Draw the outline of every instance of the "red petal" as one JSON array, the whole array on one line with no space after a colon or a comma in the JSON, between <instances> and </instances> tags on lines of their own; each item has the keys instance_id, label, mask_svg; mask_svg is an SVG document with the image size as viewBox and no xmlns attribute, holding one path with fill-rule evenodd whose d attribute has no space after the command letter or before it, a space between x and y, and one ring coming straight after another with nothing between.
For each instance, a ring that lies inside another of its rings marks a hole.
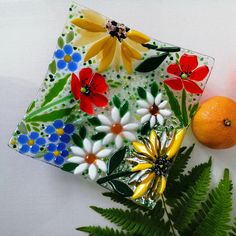
<instances>
[{"instance_id":1,"label":"red petal","mask_svg":"<svg viewBox=\"0 0 236 236\"><path fill-rule=\"evenodd\" d=\"M73 73L72 75L71 84L71 90L73 95L76 100L79 100L80 98L80 88L81 90L80 82L77 76Z\"/></svg>"},{"instance_id":2,"label":"red petal","mask_svg":"<svg viewBox=\"0 0 236 236\"><path fill-rule=\"evenodd\" d=\"M92 103L89 96L88 96L81 94L80 105L80 109L90 115L93 115L94 113L94 111Z\"/></svg>"},{"instance_id":3,"label":"red petal","mask_svg":"<svg viewBox=\"0 0 236 236\"><path fill-rule=\"evenodd\" d=\"M187 73L192 72L198 65L198 60L196 55L191 55L185 54L181 56L180 61L180 65L182 72Z\"/></svg>"},{"instance_id":4,"label":"red petal","mask_svg":"<svg viewBox=\"0 0 236 236\"><path fill-rule=\"evenodd\" d=\"M183 84L181 79L179 78L172 78L164 80L164 83L170 87L175 90L179 90L178 91L183 89Z\"/></svg>"},{"instance_id":5,"label":"red petal","mask_svg":"<svg viewBox=\"0 0 236 236\"><path fill-rule=\"evenodd\" d=\"M167 72L174 75L179 76L180 76L181 72L179 65L175 64L170 64L167 68Z\"/></svg>"},{"instance_id":6,"label":"red petal","mask_svg":"<svg viewBox=\"0 0 236 236\"><path fill-rule=\"evenodd\" d=\"M183 80L183 83L186 90L187 91L190 93L197 94L202 94L203 90L194 82L190 80Z\"/></svg>"},{"instance_id":7,"label":"red petal","mask_svg":"<svg viewBox=\"0 0 236 236\"><path fill-rule=\"evenodd\" d=\"M90 99L91 97L91 101L95 106L99 107L103 107L107 106L108 102L108 100L104 95L96 93L92 94L91 93Z\"/></svg>"},{"instance_id":8,"label":"red petal","mask_svg":"<svg viewBox=\"0 0 236 236\"><path fill-rule=\"evenodd\" d=\"M194 70L189 77L190 80L200 81L204 80L208 73L209 73L209 69L208 67L204 65L205 66L201 66Z\"/></svg>"},{"instance_id":9,"label":"red petal","mask_svg":"<svg viewBox=\"0 0 236 236\"><path fill-rule=\"evenodd\" d=\"M102 93L106 92L108 87L106 83L105 79L101 74L95 73L90 84L90 90L94 93Z\"/></svg>"},{"instance_id":10,"label":"red petal","mask_svg":"<svg viewBox=\"0 0 236 236\"><path fill-rule=\"evenodd\" d=\"M93 72L91 68L85 68L81 69L79 73L79 77L81 82L81 87L85 87L86 84L87 86L90 82L92 78L93 74Z\"/></svg>"}]
</instances>

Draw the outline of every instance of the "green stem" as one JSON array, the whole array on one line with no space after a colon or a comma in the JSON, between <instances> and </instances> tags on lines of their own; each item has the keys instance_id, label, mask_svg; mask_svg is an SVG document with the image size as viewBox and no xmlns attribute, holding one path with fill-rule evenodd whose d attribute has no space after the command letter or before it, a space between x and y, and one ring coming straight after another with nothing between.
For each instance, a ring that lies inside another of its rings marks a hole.
<instances>
[{"instance_id":1,"label":"green stem","mask_svg":"<svg viewBox=\"0 0 236 236\"><path fill-rule=\"evenodd\" d=\"M114 179L121 177L128 176L134 173L135 172L127 171L123 171L125 172L120 172L115 174L104 177L97 180L97 183L101 185L102 184Z\"/></svg>"},{"instance_id":2,"label":"green stem","mask_svg":"<svg viewBox=\"0 0 236 236\"><path fill-rule=\"evenodd\" d=\"M161 194L161 198L163 203L164 209L165 212L167 216L170 223L170 225L173 235L176 236L175 230L173 224L173 223L170 216L169 212L168 212L165 200L163 194Z\"/></svg>"},{"instance_id":3,"label":"green stem","mask_svg":"<svg viewBox=\"0 0 236 236\"><path fill-rule=\"evenodd\" d=\"M58 104L62 103L73 98L73 97L71 94L58 100L54 102L50 103L49 104L38 109L32 112L25 117L25 121L26 121L37 115L42 112L49 109L49 108L53 107Z\"/></svg>"}]
</instances>

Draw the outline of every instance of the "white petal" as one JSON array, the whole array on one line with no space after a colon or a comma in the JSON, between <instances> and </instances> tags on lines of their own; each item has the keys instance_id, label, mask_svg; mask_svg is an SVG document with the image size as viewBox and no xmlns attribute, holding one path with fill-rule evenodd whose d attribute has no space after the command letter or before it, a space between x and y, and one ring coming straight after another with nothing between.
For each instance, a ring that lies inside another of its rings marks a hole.
<instances>
[{"instance_id":1,"label":"white petal","mask_svg":"<svg viewBox=\"0 0 236 236\"><path fill-rule=\"evenodd\" d=\"M120 125L124 125L127 124L130 120L130 112L127 112L122 118L120 123L122 124Z\"/></svg>"},{"instance_id":2,"label":"white petal","mask_svg":"<svg viewBox=\"0 0 236 236\"><path fill-rule=\"evenodd\" d=\"M100 120L102 124L107 125L112 125L111 121L104 115L100 114L98 116L99 121Z\"/></svg>"},{"instance_id":3,"label":"white petal","mask_svg":"<svg viewBox=\"0 0 236 236\"><path fill-rule=\"evenodd\" d=\"M93 164L92 163L89 167L89 172L88 173L91 180L94 180L96 178L97 174L97 169L95 165Z\"/></svg>"},{"instance_id":4,"label":"white petal","mask_svg":"<svg viewBox=\"0 0 236 236\"><path fill-rule=\"evenodd\" d=\"M173 113L168 109L160 109L159 112L161 115L165 116L169 116Z\"/></svg>"},{"instance_id":5,"label":"white petal","mask_svg":"<svg viewBox=\"0 0 236 236\"><path fill-rule=\"evenodd\" d=\"M146 92L147 98L148 103L151 105L155 104L154 103L154 98L150 92Z\"/></svg>"},{"instance_id":6,"label":"white petal","mask_svg":"<svg viewBox=\"0 0 236 236\"><path fill-rule=\"evenodd\" d=\"M99 158L103 158L106 157L110 155L112 151L112 149L104 149L100 151L95 155Z\"/></svg>"},{"instance_id":7,"label":"white petal","mask_svg":"<svg viewBox=\"0 0 236 236\"><path fill-rule=\"evenodd\" d=\"M107 126L104 125L96 127L96 130L102 132L109 132L111 128L109 127L111 126Z\"/></svg>"},{"instance_id":8,"label":"white petal","mask_svg":"<svg viewBox=\"0 0 236 236\"><path fill-rule=\"evenodd\" d=\"M157 120L160 125L163 125L164 123L164 119L162 115L158 114L157 115Z\"/></svg>"},{"instance_id":9,"label":"white petal","mask_svg":"<svg viewBox=\"0 0 236 236\"><path fill-rule=\"evenodd\" d=\"M114 134L110 133L106 135L103 140L103 144L105 145L113 141L114 139Z\"/></svg>"},{"instance_id":10,"label":"white petal","mask_svg":"<svg viewBox=\"0 0 236 236\"><path fill-rule=\"evenodd\" d=\"M79 164L83 163L85 161L84 158L76 156L72 156L71 158L68 158L68 162Z\"/></svg>"},{"instance_id":11,"label":"white petal","mask_svg":"<svg viewBox=\"0 0 236 236\"><path fill-rule=\"evenodd\" d=\"M84 150L81 148L76 146L72 146L70 147L72 152L73 152L73 154L80 156L84 156L85 154Z\"/></svg>"},{"instance_id":12,"label":"white petal","mask_svg":"<svg viewBox=\"0 0 236 236\"><path fill-rule=\"evenodd\" d=\"M92 144L89 139L85 138L83 142L83 146L85 151L89 153L92 152Z\"/></svg>"},{"instance_id":13,"label":"white petal","mask_svg":"<svg viewBox=\"0 0 236 236\"><path fill-rule=\"evenodd\" d=\"M151 114L149 113L147 114L141 118L141 123L145 123L146 122L151 118Z\"/></svg>"},{"instance_id":14,"label":"white petal","mask_svg":"<svg viewBox=\"0 0 236 236\"><path fill-rule=\"evenodd\" d=\"M120 113L118 109L119 108L114 107L111 112L112 120L115 122L119 122L120 120Z\"/></svg>"},{"instance_id":15,"label":"white petal","mask_svg":"<svg viewBox=\"0 0 236 236\"><path fill-rule=\"evenodd\" d=\"M106 172L107 171L107 167L105 162L101 160L96 160L96 164L100 170L103 170L101 171Z\"/></svg>"},{"instance_id":16,"label":"white petal","mask_svg":"<svg viewBox=\"0 0 236 236\"><path fill-rule=\"evenodd\" d=\"M165 100L161 102L158 106L159 109L163 109L167 104L168 102Z\"/></svg>"},{"instance_id":17,"label":"white petal","mask_svg":"<svg viewBox=\"0 0 236 236\"><path fill-rule=\"evenodd\" d=\"M150 111L146 108L142 108L137 110L137 114L142 115L146 114Z\"/></svg>"},{"instance_id":18,"label":"white petal","mask_svg":"<svg viewBox=\"0 0 236 236\"><path fill-rule=\"evenodd\" d=\"M150 120L150 125L151 129L155 124L156 122L156 118L153 114Z\"/></svg>"},{"instance_id":19,"label":"white petal","mask_svg":"<svg viewBox=\"0 0 236 236\"><path fill-rule=\"evenodd\" d=\"M93 146L92 151L92 153L96 154L102 147L102 141L96 141Z\"/></svg>"},{"instance_id":20,"label":"white petal","mask_svg":"<svg viewBox=\"0 0 236 236\"><path fill-rule=\"evenodd\" d=\"M140 126L136 123L130 123L128 124L123 126L123 129L126 130L134 130L138 128L136 127Z\"/></svg>"},{"instance_id":21,"label":"white petal","mask_svg":"<svg viewBox=\"0 0 236 236\"><path fill-rule=\"evenodd\" d=\"M145 108L149 108L150 104L144 100L138 100L137 103L140 107Z\"/></svg>"},{"instance_id":22,"label":"white petal","mask_svg":"<svg viewBox=\"0 0 236 236\"><path fill-rule=\"evenodd\" d=\"M117 148L121 148L123 143L123 140L121 136L119 135L117 135L115 139L115 144Z\"/></svg>"},{"instance_id":23,"label":"white petal","mask_svg":"<svg viewBox=\"0 0 236 236\"><path fill-rule=\"evenodd\" d=\"M75 174L80 174L85 171L88 167L88 163L83 163L81 164L77 167L75 168L74 173Z\"/></svg>"},{"instance_id":24,"label":"white petal","mask_svg":"<svg viewBox=\"0 0 236 236\"><path fill-rule=\"evenodd\" d=\"M155 100L155 104L158 106L160 103L162 98L162 94L160 93L156 96Z\"/></svg>"},{"instance_id":25,"label":"white petal","mask_svg":"<svg viewBox=\"0 0 236 236\"><path fill-rule=\"evenodd\" d=\"M136 136L132 133L128 131L125 131L121 134L125 135L123 136L130 141L132 141L136 140Z\"/></svg>"}]
</instances>

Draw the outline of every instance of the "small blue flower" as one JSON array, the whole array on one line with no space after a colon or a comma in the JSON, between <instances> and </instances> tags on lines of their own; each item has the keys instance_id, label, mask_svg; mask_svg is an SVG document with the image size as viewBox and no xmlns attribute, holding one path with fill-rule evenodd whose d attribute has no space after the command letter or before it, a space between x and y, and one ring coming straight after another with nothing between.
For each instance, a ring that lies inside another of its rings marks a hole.
<instances>
[{"instance_id":1,"label":"small blue flower","mask_svg":"<svg viewBox=\"0 0 236 236\"><path fill-rule=\"evenodd\" d=\"M66 157L67 157L69 153L66 149L66 144L64 143L58 143L57 145L53 143L50 143L47 147L48 152L44 155L44 159L49 162L53 161L56 165L62 165L64 162Z\"/></svg>"},{"instance_id":2,"label":"small blue flower","mask_svg":"<svg viewBox=\"0 0 236 236\"><path fill-rule=\"evenodd\" d=\"M72 46L67 44L67 45L64 46L63 49L57 49L59 50L55 51L54 56L58 59L57 63L57 67L60 69L63 69L67 67L69 71L74 72L78 67L78 62L81 61L81 56L78 52L74 52L73 48Z\"/></svg>"},{"instance_id":3,"label":"small blue flower","mask_svg":"<svg viewBox=\"0 0 236 236\"><path fill-rule=\"evenodd\" d=\"M56 142L59 140L64 143L69 143L70 141L71 135L73 134L75 127L74 129L74 125L70 124L63 124L65 123L61 120L57 120L53 122L53 124L48 126L45 130L46 133L49 134L49 140L52 142Z\"/></svg>"},{"instance_id":4,"label":"small blue flower","mask_svg":"<svg viewBox=\"0 0 236 236\"><path fill-rule=\"evenodd\" d=\"M28 135L22 134L18 136L18 141L21 145L20 150L19 148L20 153L25 153L30 152L34 154L38 153L40 149L40 147L46 143L45 138L39 136L39 133L35 132L32 132Z\"/></svg>"}]
</instances>

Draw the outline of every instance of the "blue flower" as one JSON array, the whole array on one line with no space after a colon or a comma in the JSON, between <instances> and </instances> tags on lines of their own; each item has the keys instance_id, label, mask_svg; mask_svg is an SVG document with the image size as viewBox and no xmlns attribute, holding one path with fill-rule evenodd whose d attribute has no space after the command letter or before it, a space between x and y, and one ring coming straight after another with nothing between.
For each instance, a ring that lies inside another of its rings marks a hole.
<instances>
[{"instance_id":1,"label":"blue flower","mask_svg":"<svg viewBox=\"0 0 236 236\"><path fill-rule=\"evenodd\" d=\"M49 134L49 140L52 142L56 142L59 140L64 143L69 143L70 141L71 135L73 134L75 127L74 129L74 125L70 124L63 124L65 123L61 120L57 120L53 122L53 124L48 126L45 130L46 133Z\"/></svg>"},{"instance_id":2,"label":"blue flower","mask_svg":"<svg viewBox=\"0 0 236 236\"><path fill-rule=\"evenodd\" d=\"M78 52L74 52L73 48L72 46L67 44L67 45L64 46L63 49L60 49L56 50L54 54L57 59L58 59L57 63L57 67L60 69L63 69L67 67L69 71L74 72L78 67L77 65L80 60L81 60L81 56Z\"/></svg>"},{"instance_id":3,"label":"blue flower","mask_svg":"<svg viewBox=\"0 0 236 236\"><path fill-rule=\"evenodd\" d=\"M64 143L58 143L57 145L53 143L50 143L47 147L48 152L44 155L44 159L49 162L54 161L55 164L58 165L62 165L64 163L65 159L68 155L69 153L66 149L66 144Z\"/></svg>"},{"instance_id":4,"label":"blue flower","mask_svg":"<svg viewBox=\"0 0 236 236\"><path fill-rule=\"evenodd\" d=\"M34 154L38 153L40 149L40 146L44 145L46 143L45 138L39 136L39 133L36 132L32 132L28 135L22 134L18 136L18 141L21 145L20 150L19 148L20 153L25 153L30 152Z\"/></svg>"}]
</instances>

